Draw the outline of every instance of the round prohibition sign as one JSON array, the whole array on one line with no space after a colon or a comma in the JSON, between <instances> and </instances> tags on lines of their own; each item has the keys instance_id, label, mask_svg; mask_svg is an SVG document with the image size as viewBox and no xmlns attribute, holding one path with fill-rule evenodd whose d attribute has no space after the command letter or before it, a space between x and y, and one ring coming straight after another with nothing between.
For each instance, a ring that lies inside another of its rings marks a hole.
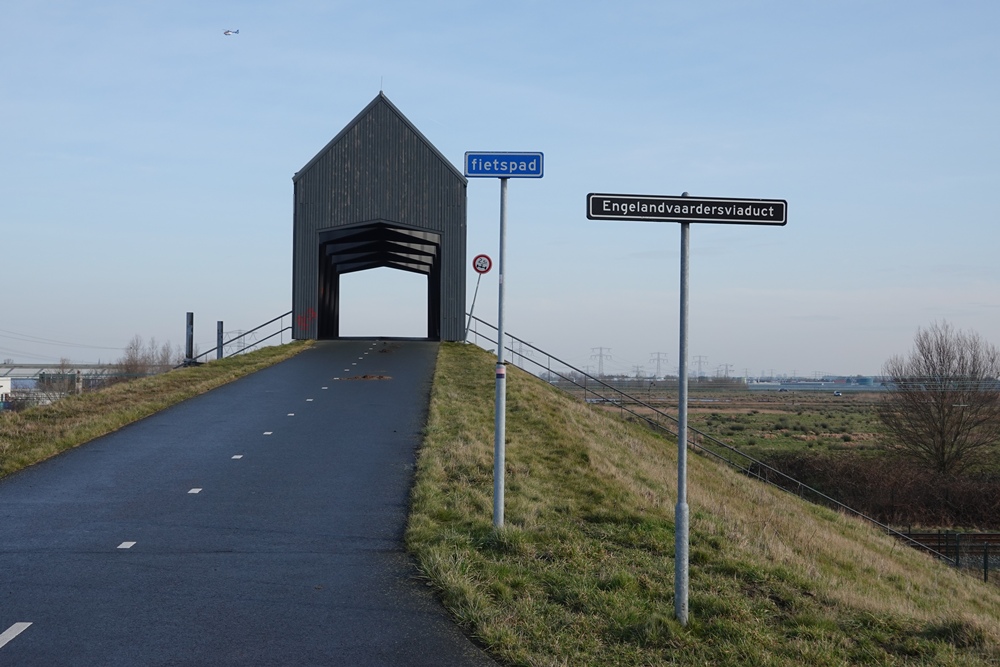
<instances>
[{"instance_id":1,"label":"round prohibition sign","mask_svg":"<svg viewBox=\"0 0 1000 667\"><path fill-rule=\"evenodd\" d=\"M488 255L480 254L473 259L473 267L476 272L480 274L488 273L492 267L492 260Z\"/></svg>"}]
</instances>

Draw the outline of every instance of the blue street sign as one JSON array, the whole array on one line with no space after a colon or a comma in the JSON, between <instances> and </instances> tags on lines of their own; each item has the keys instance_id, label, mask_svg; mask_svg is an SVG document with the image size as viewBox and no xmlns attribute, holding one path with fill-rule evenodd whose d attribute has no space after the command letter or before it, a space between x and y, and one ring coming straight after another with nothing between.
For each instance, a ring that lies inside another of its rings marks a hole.
<instances>
[{"instance_id":1,"label":"blue street sign","mask_svg":"<svg viewBox=\"0 0 1000 667\"><path fill-rule=\"evenodd\" d=\"M543 153L539 152L466 152L465 157L465 177L516 178L541 178L543 174Z\"/></svg>"}]
</instances>

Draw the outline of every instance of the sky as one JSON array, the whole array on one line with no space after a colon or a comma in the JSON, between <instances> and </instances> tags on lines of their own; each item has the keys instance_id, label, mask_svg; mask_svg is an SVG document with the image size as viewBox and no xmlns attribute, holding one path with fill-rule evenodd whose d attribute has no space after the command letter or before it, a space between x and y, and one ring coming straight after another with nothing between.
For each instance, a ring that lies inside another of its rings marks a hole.
<instances>
[{"instance_id":1,"label":"sky","mask_svg":"<svg viewBox=\"0 0 1000 667\"><path fill-rule=\"evenodd\" d=\"M779 199L788 201L787 226L691 224L688 365L706 375L874 375L889 357L910 352L916 330L941 320L1000 345L1000 4L990 1L675 1L557 2L254 0L203 2L4 0L0 10L0 358L22 363L115 361L133 336L183 345L186 312L194 312L197 348L213 348L217 320L229 331L250 329L291 309L292 177L381 91L460 171L465 151L543 151L545 177L509 181L504 319L507 331L579 367L596 367L603 352L605 373L629 373L674 372L678 363L680 225L587 220L585 204L589 192ZM350 276L343 284L342 333L358 335L423 335L425 278L379 268ZM471 178L468 185L468 305L477 286L471 257L486 252L496 261L479 286L475 315L495 323L498 311L499 181Z\"/></svg>"}]
</instances>

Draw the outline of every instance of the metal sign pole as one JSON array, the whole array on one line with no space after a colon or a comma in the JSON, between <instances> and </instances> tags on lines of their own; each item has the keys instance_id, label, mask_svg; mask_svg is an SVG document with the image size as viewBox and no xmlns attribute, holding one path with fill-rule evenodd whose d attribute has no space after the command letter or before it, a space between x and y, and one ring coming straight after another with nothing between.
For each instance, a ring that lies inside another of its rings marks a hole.
<instances>
[{"instance_id":1,"label":"metal sign pole","mask_svg":"<svg viewBox=\"0 0 1000 667\"><path fill-rule=\"evenodd\" d=\"M505 435L506 369L504 361L504 314L506 234L507 178L500 178L500 238L498 262L499 269L497 359L496 372L494 471L494 494L493 525L502 528L504 521Z\"/></svg>"},{"instance_id":2,"label":"metal sign pole","mask_svg":"<svg viewBox=\"0 0 1000 667\"><path fill-rule=\"evenodd\" d=\"M689 510L687 502L687 475L686 470L688 403L688 304L689 248L690 223L681 223L679 346L679 369L678 468L678 481L677 502L675 510L675 616L682 626L686 626L688 621L689 561Z\"/></svg>"},{"instance_id":3,"label":"metal sign pole","mask_svg":"<svg viewBox=\"0 0 1000 667\"><path fill-rule=\"evenodd\" d=\"M502 527L504 522L505 429L506 378L504 312L507 187L509 178L542 178L544 171L544 157L542 152L465 152L465 177L500 178L500 242L498 262L499 266L499 294L497 332L496 397L494 463L494 498L493 521L495 527Z\"/></svg>"},{"instance_id":4,"label":"metal sign pole","mask_svg":"<svg viewBox=\"0 0 1000 667\"><path fill-rule=\"evenodd\" d=\"M685 191L679 197L675 196L591 193L587 195L587 218L593 220L616 220L681 223L679 371L678 468L678 488L675 515L675 615L679 622L686 627L688 620L689 562L689 510L687 502L688 346L688 311L689 239L691 222L767 225L784 226L787 222L787 201L774 199L745 199L706 197L690 198Z\"/></svg>"},{"instance_id":5,"label":"metal sign pole","mask_svg":"<svg viewBox=\"0 0 1000 667\"><path fill-rule=\"evenodd\" d=\"M475 305L482 276L481 272L477 278L477 282L471 306L464 339L467 344L468 341L468 336L471 325Z\"/></svg>"},{"instance_id":6,"label":"metal sign pole","mask_svg":"<svg viewBox=\"0 0 1000 667\"><path fill-rule=\"evenodd\" d=\"M465 332L465 342L468 343L468 336L474 314L474 310L478 294L478 290L480 286L482 275L490 270L492 266L492 260L486 254L479 254L473 260L473 268L478 274L476 287L469 314L467 325Z\"/></svg>"}]
</instances>

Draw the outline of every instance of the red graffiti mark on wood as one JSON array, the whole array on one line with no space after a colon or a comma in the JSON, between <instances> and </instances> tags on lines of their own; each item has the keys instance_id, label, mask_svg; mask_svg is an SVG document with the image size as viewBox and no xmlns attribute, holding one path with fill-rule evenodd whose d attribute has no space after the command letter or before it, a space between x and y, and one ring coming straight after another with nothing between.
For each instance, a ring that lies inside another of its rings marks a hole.
<instances>
[{"instance_id":1,"label":"red graffiti mark on wood","mask_svg":"<svg viewBox=\"0 0 1000 667\"><path fill-rule=\"evenodd\" d=\"M298 327L301 329L307 329L309 326L317 317L316 311L310 307L303 314L299 314L296 319Z\"/></svg>"}]
</instances>

